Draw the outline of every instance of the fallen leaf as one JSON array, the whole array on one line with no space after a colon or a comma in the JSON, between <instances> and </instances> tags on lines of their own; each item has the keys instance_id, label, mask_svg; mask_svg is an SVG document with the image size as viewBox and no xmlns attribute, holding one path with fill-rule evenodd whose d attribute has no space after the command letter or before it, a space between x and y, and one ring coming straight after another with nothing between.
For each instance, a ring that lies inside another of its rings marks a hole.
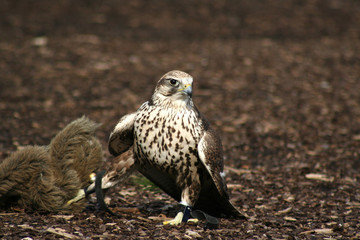
<instances>
[{"instance_id":1,"label":"fallen leaf","mask_svg":"<svg viewBox=\"0 0 360 240\"><path fill-rule=\"evenodd\" d=\"M234 125L240 125L244 124L248 121L249 117L248 114L242 114L240 117L240 118L235 119L233 122Z\"/></svg>"},{"instance_id":2,"label":"fallen leaf","mask_svg":"<svg viewBox=\"0 0 360 240\"><path fill-rule=\"evenodd\" d=\"M276 213L275 214L275 215L279 215L283 214L288 213L292 210L292 207L289 207L283 210L281 210Z\"/></svg>"},{"instance_id":3,"label":"fallen leaf","mask_svg":"<svg viewBox=\"0 0 360 240\"><path fill-rule=\"evenodd\" d=\"M107 223L104 225L109 226L113 226L117 224L118 223Z\"/></svg>"},{"instance_id":4,"label":"fallen leaf","mask_svg":"<svg viewBox=\"0 0 360 240\"><path fill-rule=\"evenodd\" d=\"M27 224L22 224L17 226L20 227L24 229L28 229L38 231L38 230Z\"/></svg>"},{"instance_id":5,"label":"fallen leaf","mask_svg":"<svg viewBox=\"0 0 360 240\"><path fill-rule=\"evenodd\" d=\"M147 222L151 222L151 220L149 219L138 216L137 219Z\"/></svg>"},{"instance_id":6,"label":"fallen leaf","mask_svg":"<svg viewBox=\"0 0 360 240\"><path fill-rule=\"evenodd\" d=\"M69 220L73 218L75 216L73 215L53 215L52 217L60 219L58 218L61 218L67 220Z\"/></svg>"},{"instance_id":7,"label":"fallen leaf","mask_svg":"<svg viewBox=\"0 0 360 240\"><path fill-rule=\"evenodd\" d=\"M314 156L318 155L318 152L310 150L306 152L307 155Z\"/></svg>"},{"instance_id":8,"label":"fallen leaf","mask_svg":"<svg viewBox=\"0 0 360 240\"><path fill-rule=\"evenodd\" d=\"M147 217L151 220L158 221L167 221L172 219L167 217L163 214L158 215L160 216L153 216Z\"/></svg>"},{"instance_id":9,"label":"fallen leaf","mask_svg":"<svg viewBox=\"0 0 360 240\"><path fill-rule=\"evenodd\" d=\"M140 210L137 208L125 208L117 207L112 209L117 212L121 212L136 213L140 213Z\"/></svg>"},{"instance_id":10,"label":"fallen leaf","mask_svg":"<svg viewBox=\"0 0 360 240\"><path fill-rule=\"evenodd\" d=\"M315 234L313 233L320 234L332 234L333 232L333 230L329 228L325 228L321 229L315 229L307 231L302 232L299 234Z\"/></svg>"},{"instance_id":11,"label":"fallen leaf","mask_svg":"<svg viewBox=\"0 0 360 240\"><path fill-rule=\"evenodd\" d=\"M222 130L225 132L234 133L236 132L236 128L231 126L223 126Z\"/></svg>"},{"instance_id":12,"label":"fallen leaf","mask_svg":"<svg viewBox=\"0 0 360 240\"><path fill-rule=\"evenodd\" d=\"M34 46L41 47L46 46L48 42L48 38L46 37L36 37L32 39L32 45Z\"/></svg>"},{"instance_id":13,"label":"fallen leaf","mask_svg":"<svg viewBox=\"0 0 360 240\"><path fill-rule=\"evenodd\" d=\"M227 188L230 189L242 189L243 187L243 185L239 184L227 184Z\"/></svg>"},{"instance_id":14,"label":"fallen leaf","mask_svg":"<svg viewBox=\"0 0 360 240\"><path fill-rule=\"evenodd\" d=\"M194 231L190 230L186 230L186 234L192 237L197 238L202 238L202 236L198 233Z\"/></svg>"},{"instance_id":15,"label":"fallen leaf","mask_svg":"<svg viewBox=\"0 0 360 240\"><path fill-rule=\"evenodd\" d=\"M298 220L297 219L292 217L285 216L284 219L286 221L294 222Z\"/></svg>"},{"instance_id":16,"label":"fallen leaf","mask_svg":"<svg viewBox=\"0 0 360 240\"><path fill-rule=\"evenodd\" d=\"M46 229L46 232L49 232L66 238L75 239L79 238L78 236L71 234L65 232L65 229L59 228L55 228L49 227L51 228Z\"/></svg>"},{"instance_id":17,"label":"fallen leaf","mask_svg":"<svg viewBox=\"0 0 360 240\"><path fill-rule=\"evenodd\" d=\"M0 216L10 216L15 215L15 216L20 214L16 213L0 213Z\"/></svg>"},{"instance_id":18,"label":"fallen leaf","mask_svg":"<svg viewBox=\"0 0 360 240\"><path fill-rule=\"evenodd\" d=\"M227 171L232 172L239 175L247 173L249 173L256 172L248 169L237 169L232 167L226 166L223 168Z\"/></svg>"},{"instance_id":19,"label":"fallen leaf","mask_svg":"<svg viewBox=\"0 0 360 240\"><path fill-rule=\"evenodd\" d=\"M308 179L314 180L318 180L326 182L332 182L334 181L334 177L328 177L328 176L324 174L314 173L310 173L305 175L305 177Z\"/></svg>"},{"instance_id":20,"label":"fallen leaf","mask_svg":"<svg viewBox=\"0 0 360 240\"><path fill-rule=\"evenodd\" d=\"M353 140L360 141L360 134L358 135L354 135L352 138Z\"/></svg>"},{"instance_id":21,"label":"fallen leaf","mask_svg":"<svg viewBox=\"0 0 360 240\"><path fill-rule=\"evenodd\" d=\"M129 196L133 196L137 194L137 192L136 191L122 190L123 191L119 191L118 193L124 196L128 195Z\"/></svg>"},{"instance_id":22,"label":"fallen leaf","mask_svg":"<svg viewBox=\"0 0 360 240\"><path fill-rule=\"evenodd\" d=\"M289 202L293 202L295 199L296 198L292 195L291 195L283 200L285 200L285 201Z\"/></svg>"}]
</instances>

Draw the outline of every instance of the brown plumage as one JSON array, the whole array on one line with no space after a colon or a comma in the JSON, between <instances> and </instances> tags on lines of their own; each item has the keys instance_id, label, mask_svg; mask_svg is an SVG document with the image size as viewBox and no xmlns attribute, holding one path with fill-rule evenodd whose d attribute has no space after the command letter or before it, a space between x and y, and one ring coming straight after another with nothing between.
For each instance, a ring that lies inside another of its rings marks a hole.
<instances>
[{"instance_id":1,"label":"brown plumage","mask_svg":"<svg viewBox=\"0 0 360 240\"><path fill-rule=\"evenodd\" d=\"M221 140L195 106L191 98L192 90L192 78L189 74L179 71L170 71L159 80L151 99L143 104L136 112L123 116L109 137L109 150L113 155L118 156L133 146L135 165L138 170L167 193L183 205L201 210L211 215L221 217L225 216L242 217L240 213L229 201L226 184L223 177L223 157ZM187 221L185 216L178 214L177 220L169 223L178 224L180 220Z\"/></svg>"},{"instance_id":2,"label":"brown plumage","mask_svg":"<svg viewBox=\"0 0 360 240\"><path fill-rule=\"evenodd\" d=\"M117 156L112 160L108 170L102 180L102 184L101 188L103 189L107 189L112 187L117 184L118 184L124 180L136 170L134 163L135 163L132 147L130 149L120 155ZM88 187L88 190L91 190L95 188L95 184L94 183Z\"/></svg>"},{"instance_id":3,"label":"brown plumage","mask_svg":"<svg viewBox=\"0 0 360 240\"><path fill-rule=\"evenodd\" d=\"M27 146L13 153L7 158L0 163L0 207L5 208L12 206L17 206L29 209L41 210L54 212L63 211L77 211L82 210L85 206L84 200L71 204L66 204L68 200L76 196L79 190L89 185L90 181L89 176L91 173L95 172L101 167L103 159L103 155L100 142L95 138L95 130L99 125L88 119L83 117L74 121L68 125L54 137L49 146Z\"/></svg>"}]
</instances>

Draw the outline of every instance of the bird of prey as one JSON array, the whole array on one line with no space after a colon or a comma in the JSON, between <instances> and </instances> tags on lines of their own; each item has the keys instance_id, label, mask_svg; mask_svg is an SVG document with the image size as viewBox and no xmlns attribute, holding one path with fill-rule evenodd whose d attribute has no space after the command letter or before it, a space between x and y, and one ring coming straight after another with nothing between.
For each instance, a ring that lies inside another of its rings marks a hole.
<instances>
[{"instance_id":1,"label":"bird of prey","mask_svg":"<svg viewBox=\"0 0 360 240\"><path fill-rule=\"evenodd\" d=\"M222 146L220 138L194 104L192 98L192 86L193 80L192 76L182 71L175 70L167 73L160 79L150 100L142 104L140 108L135 112L122 117L109 137L109 150L112 155L120 157L123 152L133 151L133 160L129 161L134 165L127 166L127 170L135 168L177 201L183 206L174 219L163 223L175 225L188 220L190 216L189 211L197 209L215 217L237 217L242 219L243 215L230 203L224 176L224 170ZM102 183L106 185L106 180Z\"/></svg>"}]
</instances>

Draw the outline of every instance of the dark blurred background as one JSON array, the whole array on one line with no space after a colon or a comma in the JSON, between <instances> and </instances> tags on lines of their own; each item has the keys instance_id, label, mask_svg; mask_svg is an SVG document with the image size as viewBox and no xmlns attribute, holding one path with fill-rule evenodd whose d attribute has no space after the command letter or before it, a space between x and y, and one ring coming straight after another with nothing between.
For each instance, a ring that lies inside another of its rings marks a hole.
<instances>
[{"instance_id":1,"label":"dark blurred background","mask_svg":"<svg viewBox=\"0 0 360 240\"><path fill-rule=\"evenodd\" d=\"M62 127L71 120L84 114L104 124L99 134L105 145L111 129L123 114L133 111L149 98L159 77L169 70L178 69L186 71L193 75L195 80L195 102L222 135L227 158L235 166L279 163L293 157L307 161L306 153L310 151L310 156L330 151L338 172L338 160L344 155L337 152L346 147L354 148L349 157L358 158L358 142L360 131L360 96L359 92L360 54L360 1L319 1L315 0L295 1L102 1L89 0L79 1L12 1L0 0L0 104L1 118L0 151L5 156L19 145L30 144L45 144ZM351 162L357 169L359 163Z\"/></svg>"}]
</instances>

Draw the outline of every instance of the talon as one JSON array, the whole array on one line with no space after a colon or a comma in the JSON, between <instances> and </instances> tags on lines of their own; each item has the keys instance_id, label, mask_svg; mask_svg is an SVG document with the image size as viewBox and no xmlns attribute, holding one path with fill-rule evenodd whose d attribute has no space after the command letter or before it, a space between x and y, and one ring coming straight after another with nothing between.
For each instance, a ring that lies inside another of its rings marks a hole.
<instances>
[{"instance_id":1,"label":"talon","mask_svg":"<svg viewBox=\"0 0 360 240\"><path fill-rule=\"evenodd\" d=\"M190 214L192 210L193 209L189 206L186 206L182 205L181 209L183 209L182 211L178 212L178 213L174 219L168 221L164 221L163 224L166 225L168 224L173 225L178 225L182 222L197 222L197 219L190 219Z\"/></svg>"},{"instance_id":2,"label":"talon","mask_svg":"<svg viewBox=\"0 0 360 240\"><path fill-rule=\"evenodd\" d=\"M82 189L80 189L77 194L76 197L75 197L67 202L66 205L69 205L80 200L85 197L85 191Z\"/></svg>"},{"instance_id":3,"label":"talon","mask_svg":"<svg viewBox=\"0 0 360 240\"><path fill-rule=\"evenodd\" d=\"M163 224L164 225L178 225L182 222L183 216L184 214L181 212L179 212L174 219L168 221L164 221Z\"/></svg>"},{"instance_id":4,"label":"talon","mask_svg":"<svg viewBox=\"0 0 360 240\"><path fill-rule=\"evenodd\" d=\"M186 222L198 223L199 221L199 220L195 218L192 218L190 219Z\"/></svg>"}]
</instances>

